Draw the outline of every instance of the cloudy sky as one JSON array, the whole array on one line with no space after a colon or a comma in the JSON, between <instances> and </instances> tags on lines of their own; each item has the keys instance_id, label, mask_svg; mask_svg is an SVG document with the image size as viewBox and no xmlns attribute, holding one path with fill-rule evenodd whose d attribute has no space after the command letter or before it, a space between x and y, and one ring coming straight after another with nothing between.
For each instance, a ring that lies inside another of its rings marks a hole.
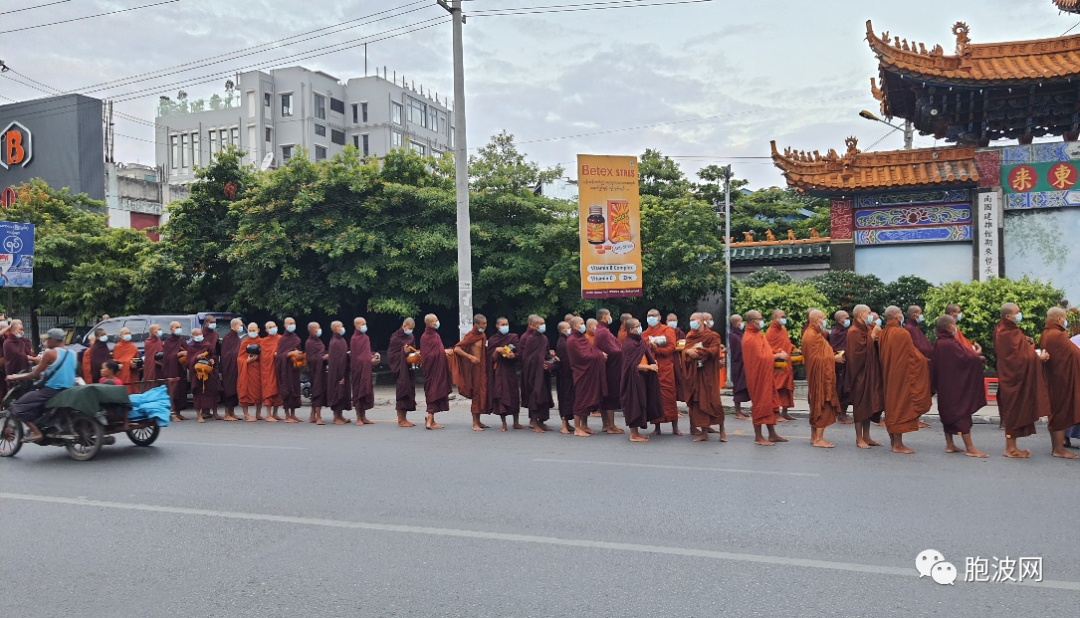
<instances>
[{"instance_id":1,"label":"cloudy sky","mask_svg":"<svg viewBox=\"0 0 1080 618\"><path fill-rule=\"evenodd\" d=\"M731 163L756 188L783 183L767 158L769 140L807 150L842 149L844 136L857 135L864 150L887 134L890 128L857 117L859 109L878 110L868 88L877 67L864 39L866 19L873 19L874 29L953 51L952 23L966 20L974 43L1056 37L1080 23L1080 16L1060 15L1049 0L833 0L713 1L664 6L481 17L483 10L597 4L599 0L468 0L465 42L469 144L475 148L501 129L513 133L531 157L547 165L562 164L571 178L577 153L638 154L650 146L674 157L689 174L710 163ZM152 121L158 96L184 90L194 99L221 92L228 72L302 64L344 78L363 74L363 49L355 48L299 61L285 57L351 41L382 39L368 45L369 66L385 66L441 94L452 92L451 31L446 13L431 0L174 0L158 6L45 27L41 24L152 4L163 0L4 0L0 5L0 56L15 72L0 80L0 102L46 96L16 81L34 80L30 85L124 100L115 109ZM153 162L153 129L146 124L121 119L117 127L117 160ZM212 64L213 57L309 31L378 14L385 19L304 42L260 48L250 55ZM902 135L896 131L873 146L877 151L902 147ZM138 76L139 82L93 88L89 87ZM147 79L154 72L184 64L170 75ZM916 146L933 146L933 138L916 136ZM649 4L673 0L620 0L628 3ZM401 35L414 24L434 26ZM16 10L51 2L52 6L22 11Z\"/></svg>"}]
</instances>

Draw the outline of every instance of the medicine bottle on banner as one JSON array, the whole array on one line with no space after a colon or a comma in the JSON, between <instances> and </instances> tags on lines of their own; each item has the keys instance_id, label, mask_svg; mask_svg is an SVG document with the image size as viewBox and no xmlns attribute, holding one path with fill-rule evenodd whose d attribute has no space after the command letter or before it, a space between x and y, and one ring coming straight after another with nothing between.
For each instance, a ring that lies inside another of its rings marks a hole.
<instances>
[{"instance_id":1,"label":"medicine bottle on banner","mask_svg":"<svg viewBox=\"0 0 1080 618\"><path fill-rule=\"evenodd\" d=\"M606 231L605 218L603 213L604 207L600 205L591 205L589 208L589 215L587 219L586 234L588 243L596 245L603 244L605 240Z\"/></svg>"}]
</instances>

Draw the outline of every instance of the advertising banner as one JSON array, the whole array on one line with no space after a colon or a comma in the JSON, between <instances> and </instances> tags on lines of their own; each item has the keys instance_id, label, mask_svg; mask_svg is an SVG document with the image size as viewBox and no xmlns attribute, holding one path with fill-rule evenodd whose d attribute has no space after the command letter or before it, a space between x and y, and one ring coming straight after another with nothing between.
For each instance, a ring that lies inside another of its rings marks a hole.
<instances>
[{"instance_id":1,"label":"advertising banner","mask_svg":"<svg viewBox=\"0 0 1080 618\"><path fill-rule=\"evenodd\" d=\"M29 288L33 286L33 272L35 225L29 224L0 221L0 287Z\"/></svg>"},{"instance_id":2,"label":"advertising banner","mask_svg":"<svg viewBox=\"0 0 1080 618\"><path fill-rule=\"evenodd\" d=\"M579 207L579 222L582 298L587 299L631 297L642 297L642 281L639 192L637 158L632 156L578 155Z\"/></svg>"}]
</instances>

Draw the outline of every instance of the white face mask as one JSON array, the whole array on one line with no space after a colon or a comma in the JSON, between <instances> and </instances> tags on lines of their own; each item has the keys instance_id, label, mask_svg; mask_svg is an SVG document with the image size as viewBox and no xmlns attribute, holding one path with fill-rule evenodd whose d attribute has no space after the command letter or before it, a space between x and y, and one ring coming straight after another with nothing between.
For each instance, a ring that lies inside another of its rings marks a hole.
<instances>
[{"instance_id":1,"label":"white face mask","mask_svg":"<svg viewBox=\"0 0 1080 618\"><path fill-rule=\"evenodd\" d=\"M362 325L359 330L360 332L366 334L368 330L368 328L366 324L364 325Z\"/></svg>"},{"instance_id":2,"label":"white face mask","mask_svg":"<svg viewBox=\"0 0 1080 618\"><path fill-rule=\"evenodd\" d=\"M583 334L586 333L587 329L587 326L585 325L581 325L578 330Z\"/></svg>"},{"instance_id":3,"label":"white face mask","mask_svg":"<svg viewBox=\"0 0 1080 618\"><path fill-rule=\"evenodd\" d=\"M122 337L123 341L128 342L132 341L132 335L130 334L123 334Z\"/></svg>"},{"instance_id":4,"label":"white face mask","mask_svg":"<svg viewBox=\"0 0 1080 618\"><path fill-rule=\"evenodd\" d=\"M410 335L413 333L413 329L404 329L403 331L405 335Z\"/></svg>"},{"instance_id":5,"label":"white face mask","mask_svg":"<svg viewBox=\"0 0 1080 618\"><path fill-rule=\"evenodd\" d=\"M212 331L215 331L216 329L216 323L209 323L208 325L207 323L207 328Z\"/></svg>"},{"instance_id":6,"label":"white face mask","mask_svg":"<svg viewBox=\"0 0 1080 618\"><path fill-rule=\"evenodd\" d=\"M267 330L268 334L271 336L277 335L278 331L277 327L273 327Z\"/></svg>"},{"instance_id":7,"label":"white face mask","mask_svg":"<svg viewBox=\"0 0 1080 618\"><path fill-rule=\"evenodd\" d=\"M321 337L323 333L323 331L321 328L317 330L317 337Z\"/></svg>"},{"instance_id":8,"label":"white face mask","mask_svg":"<svg viewBox=\"0 0 1080 618\"><path fill-rule=\"evenodd\" d=\"M103 335L99 337L96 340L104 343L108 341L108 337L107 335Z\"/></svg>"},{"instance_id":9,"label":"white face mask","mask_svg":"<svg viewBox=\"0 0 1080 618\"><path fill-rule=\"evenodd\" d=\"M291 333L295 332L296 328L295 324L290 324L286 326L286 331L290 333Z\"/></svg>"},{"instance_id":10,"label":"white face mask","mask_svg":"<svg viewBox=\"0 0 1080 618\"><path fill-rule=\"evenodd\" d=\"M259 333L257 332L259 331L248 331L248 336L251 338L257 338Z\"/></svg>"},{"instance_id":11,"label":"white face mask","mask_svg":"<svg viewBox=\"0 0 1080 618\"><path fill-rule=\"evenodd\" d=\"M178 336L182 334L182 329L181 327L177 327L172 330L173 334Z\"/></svg>"}]
</instances>

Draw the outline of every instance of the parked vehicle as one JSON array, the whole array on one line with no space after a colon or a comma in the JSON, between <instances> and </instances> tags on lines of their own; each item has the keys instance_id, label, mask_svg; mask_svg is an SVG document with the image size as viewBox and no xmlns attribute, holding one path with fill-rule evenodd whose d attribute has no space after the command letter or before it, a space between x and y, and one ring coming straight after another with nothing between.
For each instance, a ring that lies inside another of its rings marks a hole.
<instances>
[{"instance_id":1,"label":"parked vehicle","mask_svg":"<svg viewBox=\"0 0 1080 618\"><path fill-rule=\"evenodd\" d=\"M227 334L229 322L236 317L243 317L237 314L221 312L203 312L196 314L152 315L138 315L114 317L97 324L76 343L68 347L80 353L89 346L89 336L99 328L103 328L109 337L109 347L112 348L115 343L119 341L119 331L125 327L131 330L132 336L132 341L140 351L140 356L145 342L149 334L149 327L154 324L159 324L167 335L169 324L174 321L181 323L182 334L185 338L189 337L192 329L200 327L207 316L213 316L219 324L218 328L222 331L222 335Z\"/></svg>"}]
</instances>

